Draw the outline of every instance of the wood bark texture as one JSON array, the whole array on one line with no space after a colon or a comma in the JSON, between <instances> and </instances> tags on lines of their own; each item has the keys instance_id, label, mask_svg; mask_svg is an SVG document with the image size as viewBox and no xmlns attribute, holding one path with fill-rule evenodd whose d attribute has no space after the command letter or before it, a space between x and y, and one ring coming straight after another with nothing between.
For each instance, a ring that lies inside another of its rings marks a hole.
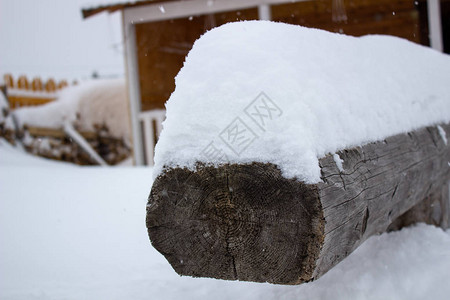
<instances>
[{"instance_id":1,"label":"wood bark texture","mask_svg":"<svg viewBox=\"0 0 450 300\"><path fill-rule=\"evenodd\" d=\"M188 276L275 283L280 284L297 284L317 279L346 257L370 236L420 221L447 228L449 224L450 209L449 198L450 164L450 148L436 127L427 127L405 134L396 135L379 142L337 152L344 163L340 171L331 153L319 160L322 182L315 184L306 184L298 180L284 178L276 165L268 163L228 164L217 167L198 164L195 171L182 168L168 168L154 181L147 207L147 228L153 246L164 255L178 274ZM444 131L450 133L450 124L440 125Z\"/></svg>"}]
</instances>

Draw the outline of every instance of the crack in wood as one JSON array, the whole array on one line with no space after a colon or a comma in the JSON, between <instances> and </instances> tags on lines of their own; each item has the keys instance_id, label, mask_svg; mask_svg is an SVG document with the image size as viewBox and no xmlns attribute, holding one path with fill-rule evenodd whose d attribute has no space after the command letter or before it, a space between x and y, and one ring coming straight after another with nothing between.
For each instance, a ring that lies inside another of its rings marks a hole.
<instances>
[{"instance_id":1,"label":"crack in wood","mask_svg":"<svg viewBox=\"0 0 450 300\"><path fill-rule=\"evenodd\" d=\"M231 251L230 246L230 237L229 235L231 223L228 223L226 229L225 237L226 247L226 251L231 258L232 267L233 271L233 279L235 280L239 279L236 266L235 257ZM232 206L231 202L233 196L232 189L229 184L229 176L227 171L225 171L226 181L226 190L228 194L228 204L231 208ZM243 221L237 218L234 221L241 222Z\"/></svg>"},{"instance_id":2,"label":"crack in wood","mask_svg":"<svg viewBox=\"0 0 450 300\"><path fill-rule=\"evenodd\" d=\"M399 184L398 182L395 186L394 190L391 196L391 199L393 199L397 191Z\"/></svg>"}]
</instances>

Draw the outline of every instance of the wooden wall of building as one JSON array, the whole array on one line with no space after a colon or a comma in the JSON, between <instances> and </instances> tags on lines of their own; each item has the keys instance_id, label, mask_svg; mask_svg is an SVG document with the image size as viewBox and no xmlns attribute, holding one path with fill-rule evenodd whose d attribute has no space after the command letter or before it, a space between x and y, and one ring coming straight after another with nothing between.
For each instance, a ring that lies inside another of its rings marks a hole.
<instances>
[{"instance_id":1,"label":"wooden wall of building","mask_svg":"<svg viewBox=\"0 0 450 300\"><path fill-rule=\"evenodd\" d=\"M328 0L318 0L316 1L310 1L277 5L272 7L272 19L276 21L322 29L333 32L337 32L355 36L360 36L368 34L381 34L398 36L415 42L420 43L419 13L416 6L415 1L407 0L342 0L344 10L347 21L334 21L335 15L340 13L336 8L333 9L332 1Z\"/></svg>"},{"instance_id":2,"label":"wooden wall of building","mask_svg":"<svg viewBox=\"0 0 450 300\"><path fill-rule=\"evenodd\" d=\"M253 20L258 19L257 7L250 9L206 15L202 15L185 18L141 24L136 25L136 32L138 52L138 59L142 110L161 109L175 88L175 77L183 65L184 59L195 41L201 34L214 27L230 22L241 20ZM421 35L421 18L418 8L417 1L409 0L342 0L343 5L340 9L333 5L333 0L318 0L276 5L272 6L272 19L275 21L301 25L356 36L368 34L386 34L402 37L418 43L427 44L429 40ZM341 10L343 6L345 13Z\"/></svg>"},{"instance_id":3,"label":"wooden wall of building","mask_svg":"<svg viewBox=\"0 0 450 300\"><path fill-rule=\"evenodd\" d=\"M182 67L185 57L192 47L195 40L208 30L226 23L238 20L248 20L257 19L257 8L251 9L207 15L194 16L186 18L140 24L136 25L136 33L138 52L138 59L142 110L160 109L164 108L164 104L175 88L175 82L174 78Z\"/></svg>"}]
</instances>

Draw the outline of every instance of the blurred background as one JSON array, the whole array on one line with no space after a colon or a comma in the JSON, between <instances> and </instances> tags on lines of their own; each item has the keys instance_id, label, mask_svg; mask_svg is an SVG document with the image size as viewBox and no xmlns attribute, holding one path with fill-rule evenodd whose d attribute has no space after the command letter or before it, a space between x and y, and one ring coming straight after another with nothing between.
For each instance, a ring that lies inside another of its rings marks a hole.
<instances>
[{"instance_id":1,"label":"blurred background","mask_svg":"<svg viewBox=\"0 0 450 300\"><path fill-rule=\"evenodd\" d=\"M13 144L22 145L26 151L50 158L82 164L119 164L152 165L154 148L165 114L164 105L175 87L174 80L195 40L208 30L226 23L247 20L269 20L311 27L354 36L373 34L393 35L446 53L450 52L450 0L319 0L303 1L281 0L244 0L238 1L216 0L160 0L134 1L100 0L87 3L83 0L41 0L0 0L0 69L2 93L2 115L0 119L0 134Z\"/></svg>"}]
</instances>

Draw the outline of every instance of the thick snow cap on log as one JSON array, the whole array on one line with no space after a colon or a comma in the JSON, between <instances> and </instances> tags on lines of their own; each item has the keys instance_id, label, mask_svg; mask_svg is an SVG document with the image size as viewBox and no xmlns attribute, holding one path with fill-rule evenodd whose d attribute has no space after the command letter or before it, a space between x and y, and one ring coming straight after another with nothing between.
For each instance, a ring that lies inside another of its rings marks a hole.
<instances>
[{"instance_id":1,"label":"thick snow cap on log","mask_svg":"<svg viewBox=\"0 0 450 300\"><path fill-rule=\"evenodd\" d=\"M320 182L320 168L317 160L329 153L383 139L389 136L427 126L450 121L450 56L396 37L374 35L357 38L304 27L264 21L247 21L227 24L209 31L196 41L176 79L176 88L166 104L167 116L155 153L155 177L166 167L182 167L195 168L196 162L217 164L224 163L270 162L279 166L287 179L295 177L307 183Z\"/></svg>"}]
</instances>

